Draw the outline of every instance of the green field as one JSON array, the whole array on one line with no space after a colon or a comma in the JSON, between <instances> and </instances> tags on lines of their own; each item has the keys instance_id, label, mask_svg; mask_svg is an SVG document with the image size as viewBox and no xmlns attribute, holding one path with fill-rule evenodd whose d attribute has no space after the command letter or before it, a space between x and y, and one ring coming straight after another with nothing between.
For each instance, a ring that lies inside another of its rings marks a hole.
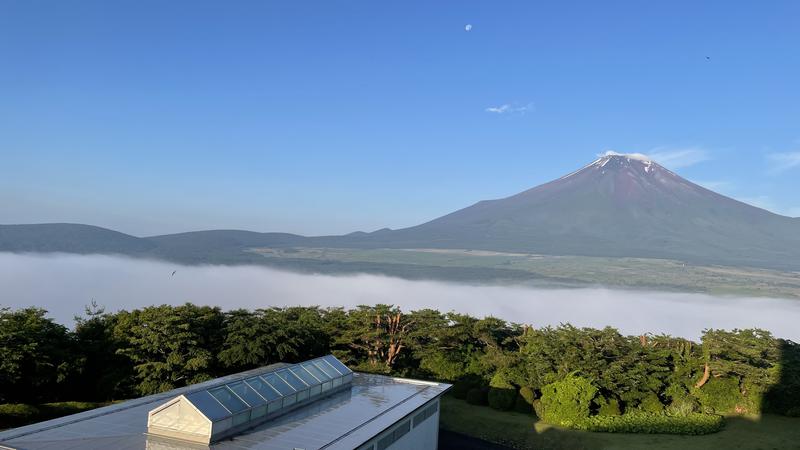
<instances>
[{"instance_id":1,"label":"green field","mask_svg":"<svg viewBox=\"0 0 800 450\"><path fill-rule=\"evenodd\" d=\"M606 450L643 449L659 450L676 449L682 450L705 449L752 449L771 450L800 449L800 419L771 415L744 417L728 417L724 431L708 435L696 436L597 433L565 429L545 424L537 420L535 416L512 412L500 412L484 406L475 406L446 395L441 402L441 428L520 449L583 449L587 450L602 449Z\"/></svg>"},{"instance_id":2,"label":"green field","mask_svg":"<svg viewBox=\"0 0 800 450\"><path fill-rule=\"evenodd\" d=\"M800 298L800 273L741 267L691 265L672 260L637 258L619 258L572 256L560 256L463 250L415 249L371 249L295 248L287 249L259 248L248 251L263 257L263 263L289 268L328 272L357 272L378 273L409 278L426 278L461 281L534 283L544 286L562 287L602 285L612 287L687 292L699 292L717 295L731 295Z\"/></svg>"}]
</instances>

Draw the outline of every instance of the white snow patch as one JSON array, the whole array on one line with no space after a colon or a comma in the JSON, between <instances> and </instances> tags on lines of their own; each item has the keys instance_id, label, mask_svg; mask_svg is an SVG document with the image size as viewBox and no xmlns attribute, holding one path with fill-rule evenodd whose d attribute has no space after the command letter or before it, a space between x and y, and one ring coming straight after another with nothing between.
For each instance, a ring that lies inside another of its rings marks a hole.
<instances>
[{"instance_id":1,"label":"white snow patch","mask_svg":"<svg viewBox=\"0 0 800 450\"><path fill-rule=\"evenodd\" d=\"M602 158L598 158L598 159L587 165L564 176L561 177L557 180L562 180L570 177L584 170L585 169L595 165L599 162L602 161Z\"/></svg>"},{"instance_id":2,"label":"white snow patch","mask_svg":"<svg viewBox=\"0 0 800 450\"><path fill-rule=\"evenodd\" d=\"M613 151L609 150L599 155L601 158L613 156L619 156L634 160L642 161L647 162L653 162L653 160L648 156L644 154L638 153L620 153Z\"/></svg>"}]
</instances>

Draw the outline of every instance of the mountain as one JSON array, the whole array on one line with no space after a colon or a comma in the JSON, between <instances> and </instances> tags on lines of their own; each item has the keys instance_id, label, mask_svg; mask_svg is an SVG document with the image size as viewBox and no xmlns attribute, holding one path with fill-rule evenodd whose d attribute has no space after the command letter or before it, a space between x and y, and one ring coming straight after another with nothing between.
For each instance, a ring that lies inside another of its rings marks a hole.
<instances>
[{"instance_id":1,"label":"mountain","mask_svg":"<svg viewBox=\"0 0 800 450\"><path fill-rule=\"evenodd\" d=\"M84 254L99 253L134 255L152 251L157 245L146 239L136 237L99 227L79 224L59 223L50 224L0 225L0 251L21 252L58 252Z\"/></svg>"},{"instance_id":2,"label":"mountain","mask_svg":"<svg viewBox=\"0 0 800 450\"><path fill-rule=\"evenodd\" d=\"M676 259L695 262L800 269L800 221L775 214L721 195L693 183L641 155L609 154L598 159L579 170L553 181L503 199L484 201L418 226L369 236L352 243L357 246L402 248L455 248L565 255L660 258Z\"/></svg>"},{"instance_id":3,"label":"mountain","mask_svg":"<svg viewBox=\"0 0 800 450\"><path fill-rule=\"evenodd\" d=\"M24 251L94 253L115 253L152 256L181 262L230 264L265 262L265 257L252 249L286 249L284 261L291 260L305 265L309 262L289 251L294 248L389 249L455 249L615 258L624 257L669 259L694 263L800 270L800 220L781 216L718 194L691 182L641 155L608 154L561 178L506 198L484 201L420 225L398 230L383 229L372 233L357 232L342 236L305 237L286 233L261 233L233 230L212 230L139 238L96 227L69 224L13 225L0 226L0 251ZM314 270L329 263L325 257L314 261Z\"/></svg>"},{"instance_id":4,"label":"mountain","mask_svg":"<svg viewBox=\"0 0 800 450\"><path fill-rule=\"evenodd\" d=\"M286 233L262 233L238 230L208 230L150 237L146 239L156 245L152 252L155 256L190 263L205 263L228 264L251 262L258 262L262 259L246 252L248 249L262 247L280 247L305 246L310 238Z\"/></svg>"}]
</instances>

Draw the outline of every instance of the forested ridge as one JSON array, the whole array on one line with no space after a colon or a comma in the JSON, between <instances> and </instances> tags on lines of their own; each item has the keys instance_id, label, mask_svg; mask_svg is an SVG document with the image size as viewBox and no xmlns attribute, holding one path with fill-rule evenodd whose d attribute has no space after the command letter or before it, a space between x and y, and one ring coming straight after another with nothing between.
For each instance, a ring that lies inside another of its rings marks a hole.
<instances>
[{"instance_id":1,"label":"forested ridge","mask_svg":"<svg viewBox=\"0 0 800 450\"><path fill-rule=\"evenodd\" d=\"M482 318L430 309L405 312L388 304L353 308L294 307L223 311L219 308L186 304L179 306L162 305L108 314L93 304L71 329L50 320L43 309L0 309L0 404L39 404L58 401L86 401L101 402L138 397L277 362L298 362L331 352L356 370L452 382L454 396L501 410L510 409L537 414L548 422L589 430L697 433L713 431L722 425L710 415L766 412L800 416L800 350L795 342L776 338L765 330L705 330L700 342L663 335L624 336L614 328L595 329L570 326L535 328L490 317Z\"/></svg>"}]
</instances>

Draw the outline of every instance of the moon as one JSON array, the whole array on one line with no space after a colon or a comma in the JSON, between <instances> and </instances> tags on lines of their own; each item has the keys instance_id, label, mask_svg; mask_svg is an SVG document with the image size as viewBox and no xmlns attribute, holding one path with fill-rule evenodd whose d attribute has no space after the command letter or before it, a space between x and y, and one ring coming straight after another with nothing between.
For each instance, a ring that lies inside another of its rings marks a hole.
<instances>
[{"instance_id":1,"label":"moon","mask_svg":"<svg viewBox=\"0 0 800 450\"><path fill-rule=\"evenodd\" d=\"M465 27L465 31L469 32L470 30L471 32L472 26L471 24L467 24Z\"/></svg>"}]
</instances>

